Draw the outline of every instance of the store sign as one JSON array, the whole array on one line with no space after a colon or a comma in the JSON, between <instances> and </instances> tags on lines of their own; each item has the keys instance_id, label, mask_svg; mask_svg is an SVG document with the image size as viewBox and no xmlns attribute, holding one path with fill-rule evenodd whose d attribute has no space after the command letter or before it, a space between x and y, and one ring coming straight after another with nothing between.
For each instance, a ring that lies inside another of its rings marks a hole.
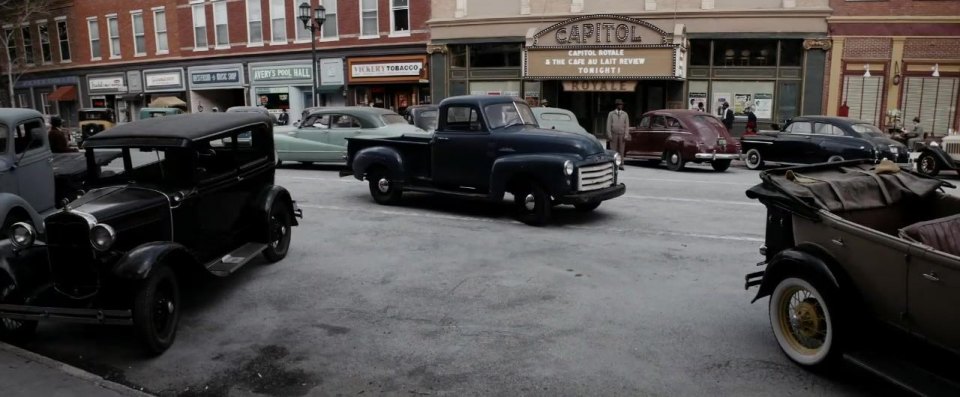
<instances>
[{"instance_id":1,"label":"store sign","mask_svg":"<svg viewBox=\"0 0 960 397\"><path fill-rule=\"evenodd\" d=\"M526 77L541 78L600 79L614 79L636 77L674 77L674 48L623 48L620 49L539 50L530 49L526 51Z\"/></svg>"},{"instance_id":2,"label":"store sign","mask_svg":"<svg viewBox=\"0 0 960 397\"><path fill-rule=\"evenodd\" d=\"M313 78L311 65L307 65L277 66L269 66L255 67L251 69L251 80L256 82L269 81L311 80Z\"/></svg>"},{"instance_id":3,"label":"store sign","mask_svg":"<svg viewBox=\"0 0 960 397\"><path fill-rule=\"evenodd\" d=\"M423 62L392 62L390 63L364 64L353 64L351 70L351 75L355 78L378 77L416 76L419 76L423 67Z\"/></svg>"},{"instance_id":4,"label":"store sign","mask_svg":"<svg viewBox=\"0 0 960 397\"><path fill-rule=\"evenodd\" d=\"M126 87L125 88L123 75L115 75L117 76L99 77L88 77L88 86L90 91L125 91Z\"/></svg>"},{"instance_id":5,"label":"store sign","mask_svg":"<svg viewBox=\"0 0 960 397\"><path fill-rule=\"evenodd\" d=\"M574 81L564 81L563 84L564 91L571 92L634 92L638 81L620 80L576 80Z\"/></svg>"},{"instance_id":6,"label":"store sign","mask_svg":"<svg viewBox=\"0 0 960 397\"><path fill-rule=\"evenodd\" d=\"M645 21L626 17L602 15L604 16L586 16L573 18L547 28L535 35L533 47L569 46L652 45L666 44L667 33L658 27Z\"/></svg>"},{"instance_id":7,"label":"store sign","mask_svg":"<svg viewBox=\"0 0 960 397\"><path fill-rule=\"evenodd\" d=\"M35 87L52 86L75 85L79 85L79 78L75 76L70 76L68 77L61 77L45 78L26 80L17 80L15 88L26 88Z\"/></svg>"},{"instance_id":8,"label":"store sign","mask_svg":"<svg viewBox=\"0 0 960 397\"><path fill-rule=\"evenodd\" d=\"M169 87L178 87L182 85L182 74L179 72L164 72L166 73L145 74L146 88Z\"/></svg>"},{"instance_id":9,"label":"store sign","mask_svg":"<svg viewBox=\"0 0 960 397\"><path fill-rule=\"evenodd\" d=\"M221 84L240 83L240 72L234 70L232 71L206 72L197 72L191 74L191 83L194 85Z\"/></svg>"},{"instance_id":10,"label":"store sign","mask_svg":"<svg viewBox=\"0 0 960 397\"><path fill-rule=\"evenodd\" d=\"M343 59L339 58L320 59L320 82L321 86L342 86L344 83L344 70Z\"/></svg>"}]
</instances>

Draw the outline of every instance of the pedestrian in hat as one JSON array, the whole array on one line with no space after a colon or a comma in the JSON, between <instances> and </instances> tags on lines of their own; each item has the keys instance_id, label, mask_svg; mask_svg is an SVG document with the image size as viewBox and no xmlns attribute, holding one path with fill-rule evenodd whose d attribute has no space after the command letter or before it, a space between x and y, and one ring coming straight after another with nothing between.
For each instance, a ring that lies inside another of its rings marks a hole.
<instances>
[{"instance_id":1,"label":"pedestrian in hat","mask_svg":"<svg viewBox=\"0 0 960 397\"><path fill-rule=\"evenodd\" d=\"M624 104L621 99L616 99L615 104L616 108L608 114L606 126L606 136L611 145L611 149L617 151L621 156L625 156L625 141L628 140L629 116L623 109ZM624 170L622 164L619 169Z\"/></svg>"},{"instance_id":2,"label":"pedestrian in hat","mask_svg":"<svg viewBox=\"0 0 960 397\"><path fill-rule=\"evenodd\" d=\"M54 153L58 153L77 152L78 150L69 146L69 141L68 132L62 129L62 119L58 116L52 116L50 119L50 124L51 126L48 132L48 139L51 151Z\"/></svg>"}]
</instances>

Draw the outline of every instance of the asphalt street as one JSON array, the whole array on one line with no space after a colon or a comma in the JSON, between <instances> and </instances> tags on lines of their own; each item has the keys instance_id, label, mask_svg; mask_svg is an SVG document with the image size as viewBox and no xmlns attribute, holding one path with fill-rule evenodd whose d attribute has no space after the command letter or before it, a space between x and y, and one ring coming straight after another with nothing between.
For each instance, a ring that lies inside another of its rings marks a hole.
<instances>
[{"instance_id":1,"label":"asphalt street","mask_svg":"<svg viewBox=\"0 0 960 397\"><path fill-rule=\"evenodd\" d=\"M757 173L737 166L722 174L701 166L679 173L660 168L630 166L621 176L628 189L625 197L606 202L591 215L560 207L553 225L537 229L512 220L509 205L408 194L400 206L379 206L370 199L365 182L337 177L337 169L298 166L279 169L277 182L289 189L305 213L286 260L269 266L259 259L229 278L190 284L176 344L160 358L144 359L128 328L42 323L28 349L119 382L161 395L625 395L742 396L875 395L890 390L878 380L852 371L823 376L809 373L790 363L780 351L770 330L766 299L750 304L754 291L743 290L744 274L755 271L764 229L765 207L745 197L744 190L758 182Z\"/></svg>"}]
</instances>

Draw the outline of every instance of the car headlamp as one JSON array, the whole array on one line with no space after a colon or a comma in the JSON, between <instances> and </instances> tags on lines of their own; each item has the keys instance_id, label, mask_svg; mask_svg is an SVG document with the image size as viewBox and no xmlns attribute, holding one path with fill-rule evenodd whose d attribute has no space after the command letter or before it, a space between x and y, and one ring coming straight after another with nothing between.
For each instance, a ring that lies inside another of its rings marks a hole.
<instances>
[{"instance_id":1,"label":"car headlamp","mask_svg":"<svg viewBox=\"0 0 960 397\"><path fill-rule=\"evenodd\" d=\"M574 165L572 161L568 160L564 162L564 174L568 176L572 175L574 172Z\"/></svg>"},{"instance_id":2,"label":"car headlamp","mask_svg":"<svg viewBox=\"0 0 960 397\"><path fill-rule=\"evenodd\" d=\"M17 222L11 226L9 231L10 239L13 245L18 248L28 248L34 244L36 237L36 232L33 226L25 222Z\"/></svg>"},{"instance_id":3,"label":"car headlamp","mask_svg":"<svg viewBox=\"0 0 960 397\"><path fill-rule=\"evenodd\" d=\"M939 147L940 145L936 142L930 142L929 145L931 147Z\"/></svg>"},{"instance_id":4,"label":"car headlamp","mask_svg":"<svg viewBox=\"0 0 960 397\"><path fill-rule=\"evenodd\" d=\"M616 166L618 167L622 165L623 164L623 160L620 154L618 153L614 153L614 161Z\"/></svg>"},{"instance_id":5,"label":"car headlamp","mask_svg":"<svg viewBox=\"0 0 960 397\"><path fill-rule=\"evenodd\" d=\"M116 238L116 234L113 228L105 224L96 224L90 231L90 241L93 248L99 251L106 251L112 246Z\"/></svg>"}]
</instances>

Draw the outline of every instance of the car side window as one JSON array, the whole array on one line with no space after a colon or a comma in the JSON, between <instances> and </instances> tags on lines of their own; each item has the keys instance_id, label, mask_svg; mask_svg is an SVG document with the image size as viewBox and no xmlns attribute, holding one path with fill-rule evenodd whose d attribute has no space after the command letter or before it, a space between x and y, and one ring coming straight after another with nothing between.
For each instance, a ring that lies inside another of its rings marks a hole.
<instances>
[{"instance_id":1,"label":"car side window","mask_svg":"<svg viewBox=\"0 0 960 397\"><path fill-rule=\"evenodd\" d=\"M7 149L7 145L9 132L9 128L4 124L0 124L0 153L5 153Z\"/></svg>"},{"instance_id":2,"label":"car side window","mask_svg":"<svg viewBox=\"0 0 960 397\"><path fill-rule=\"evenodd\" d=\"M842 129L831 124L823 123L815 123L814 128L814 133L818 135L824 135L841 136L845 135Z\"/></svg>"},{"instance_id":3,"label":"car side window","mask_svg":"<svg viewBox=\"0 0 960 397\"><path fill-rule=\"evenodd\" d=\"M465 106L450 106L447 111L447 128L453 131L476 132L482 131L482 127L480 122L479 113L476 108Z\"/></svg>"},{"instance_id":4,"label":"car side window","mask_svg":"<svg viewBox=\"0 0 960 397\"><path fill-rule=\"evenodd\" d=\"M651 121L652 117L650 116L644 116L641 120L639 124L640 129L641 128L650 128L651 124Z\"/></svg>"},{"instance_id":5,"label":"car side window","mask_svg":"<svg viewBox=\"0 0 960 397\"><path fill-rule=\"evenodd\" d=\"M653 117L652 124L651 128L659 129L663 129L667 127L667 122L665 117L660 115L658 115Z\"/></svg>"},{"instance_id":6,"label":"car side window","mask_svg":"<svg viewBox=\"0 0 960 397\"><path fill-rule=\"evenodd\" d=\"M788 125L785 130L786 132L796 134L812 134L812 128L810 122L796 122Z\"/></svg>"},{"instance_id":7,"label":"car side window","mask_svg":"<svg viewBox=\"0 0 960 397\"><path fill-rule=\"evenodd\" d=\"M15 153L20 154L26 151L30 151L42 149L45 137L34 137L32 133L36 130L46 131L43 124L42 120L31 120L18 125L14 132Z\"/></svg>"},{"instance_id":8,"label":"car side window","mask_svg":"<svg viewBox=\"0 0 960 397\"><path fill-rule=\"evenodd\" d=\"M220 177L228 175L235 171L237 166L236 157L236 143L237 137L234 135L224 137L222 134L219 138L196 142L197 162L197 170L198 176L201 181Z\"/></svg>"},{"instance_id":9,"label":"car side window","mask_svg":"<svg viewBox=\"0 0 960 397\"><path fill-rule=\"evenodd\" d=\"M331 128L336 129L357 128L361 127L359 120L352 116L346 115L336 115L330 117L330 122Z\"/></svg>"},{"instance_id":10,"label":"car side window","mask_svg":"<svg viewBox=\"0 0 960 397\"><path fill-rule=\"evenodd\" d=\"M667 128L674 129L678 129L680 128L680 124L678 120L672 117L665 117L665 124Z\"/></svg>"},{"instance_id":11,"label":"car side window","mask_svg":"<svg viewBox=\"0 0 960 397\"><path fill-rule=\"evenodd\" d=\"M306 127L321 128L329 128L330 115L313 115L308 117L302 125Z\"/></svg>"}]
</instances>

